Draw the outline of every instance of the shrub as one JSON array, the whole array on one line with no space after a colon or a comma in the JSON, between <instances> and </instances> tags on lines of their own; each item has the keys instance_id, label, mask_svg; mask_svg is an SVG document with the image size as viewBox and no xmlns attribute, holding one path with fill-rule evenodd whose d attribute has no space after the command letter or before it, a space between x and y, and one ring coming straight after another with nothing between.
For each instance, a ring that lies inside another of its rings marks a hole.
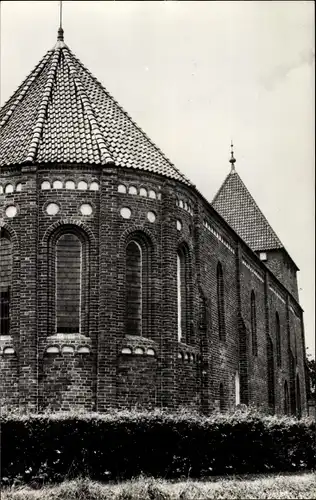
<instances>
[{"instance_id":1,"label":"shrub","mask_svg":"<svg viewBox=\"0 0 316 500\"><path fill-rule=\"evenodd\" d=\"M290 471L314 468L316 455L315 422L309 419L280 418L260 415L253 412L237 412L232 415L217 414L207 417L192 413L180 412L174 415L163 411L142 412L114 410L104 414L82 414L64 413L17 415L2 415L2 479L5 484L24 482L36 485L49 482L56 482L81 476L103 481L127 479L141 474L168 478L193 477L197 478L211 475Z\"/></svg>"}]
</instances>

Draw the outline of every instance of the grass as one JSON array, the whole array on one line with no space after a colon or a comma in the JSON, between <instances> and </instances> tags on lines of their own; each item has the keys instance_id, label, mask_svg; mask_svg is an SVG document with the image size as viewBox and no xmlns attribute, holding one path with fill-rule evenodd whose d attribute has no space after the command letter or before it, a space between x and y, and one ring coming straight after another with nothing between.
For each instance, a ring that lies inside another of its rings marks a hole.
<instances>
[{"instance_id":1,"label":"grass","mask_svg":"<svg viewBox=\"0 0 316 500\"><path fill-rule=\"evenodd\" d=\"M24 486L16 486L2 490L1 500L177 500L198 500L225 499L229 500L238 499L316 499L316 482L314 473L294 474L270 474L239 477L235 476L214 478L203 481L186 480L182 481L169 481L161 479L146 478L142 477L116 484L103 484L86 479L79 479L71 481L65 481L59 485L51 486L44 486L37 490Z\"/></svg>"}]
</instances>

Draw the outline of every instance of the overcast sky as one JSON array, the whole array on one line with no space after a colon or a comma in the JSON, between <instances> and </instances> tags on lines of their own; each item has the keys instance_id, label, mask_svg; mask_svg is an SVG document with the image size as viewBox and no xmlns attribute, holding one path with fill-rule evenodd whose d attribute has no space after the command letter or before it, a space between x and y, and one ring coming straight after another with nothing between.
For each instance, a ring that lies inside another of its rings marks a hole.
<instances>
[{"instance_id":1,"label":"overcast sky","mask_svg":"<svg viewBox=\"0 0 316 500\"><path fill-rule=\"evenodd\" d=\"M314 228L314 135L314 2L294 1L235 2L221 1L148 1L63 1L63 24L66 42L71 49L172 161L197 187L207 199L211 200L229 171L230 139L235 143L236 169L300 270L299 276L300 300L305 312L306 341L310 352L315 353L314 323L315 265ZM1 105L5 102L42 57L55 44L59 18L59 1L31 1L15 2L1 1Z\"/></svg>"}]
</instances>

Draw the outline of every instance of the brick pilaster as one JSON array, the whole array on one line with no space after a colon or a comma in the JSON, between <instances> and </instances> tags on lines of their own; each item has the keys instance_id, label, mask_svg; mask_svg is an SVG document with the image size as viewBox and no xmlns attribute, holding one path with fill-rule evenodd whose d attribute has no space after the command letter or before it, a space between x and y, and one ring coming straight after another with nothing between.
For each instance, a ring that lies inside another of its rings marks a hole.
<instances>
[{"instance_id":1,"label":"brick pilaster","mask_svg":"<svg viewBox=\"0 0 316 500\"><path fill-rule=\"evenodd\" d=\"M36 167L22 167L22 171L25 175L24 191L21 193L19 218L20 220L20 325L19 358L19 402L21 408L36 410L38 402L37 400L38 388L37 343L37 243L38 221L37 176Z\"/></svg>"}]
</instances>

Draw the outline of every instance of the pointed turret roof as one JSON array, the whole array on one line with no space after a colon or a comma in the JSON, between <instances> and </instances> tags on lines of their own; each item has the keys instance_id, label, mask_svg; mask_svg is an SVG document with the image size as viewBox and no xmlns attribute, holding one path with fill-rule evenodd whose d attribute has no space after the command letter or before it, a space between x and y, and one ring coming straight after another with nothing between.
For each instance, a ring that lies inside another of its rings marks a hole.
<instances>
[{"instance_id":1,"label":"pointed turret roof","mask_svg":"<svg viewBox=\"0 0 316 500\"><path fill-rule=\"evenodd\" d=\"M188 180L136 124L109 93L75 56L65 43L60 28L57 42L54 48L46 53L42 59L0 111L0 166L20 164L66 163L103 165L112 164L123 167L140 169L158 174L190 184Z\"/></svg>"},{"instance_id":2,"label":"pointed turret roof","mask_svg":"<svg viewBox=\"0 0 316 500\"><path fill-rule=\"evenodd\" d=\"M254 200L244 183L232 164L231 172L227 176L219 190L212 201L212 205L215 209L226 221L247 244L253 251L279 249L284 248L281 242Z\"/></svg>"}]
</instances>

